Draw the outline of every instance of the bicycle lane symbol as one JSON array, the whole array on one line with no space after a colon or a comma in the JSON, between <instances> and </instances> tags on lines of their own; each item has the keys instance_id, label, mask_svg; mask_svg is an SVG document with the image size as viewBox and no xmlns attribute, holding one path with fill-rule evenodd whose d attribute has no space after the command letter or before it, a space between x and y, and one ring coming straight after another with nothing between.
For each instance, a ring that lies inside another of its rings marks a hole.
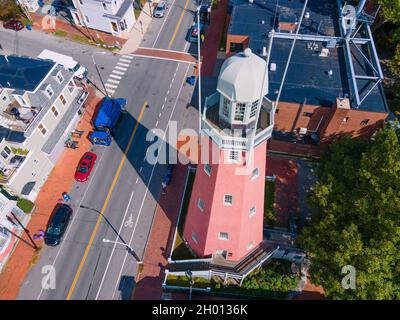
<instances>
[{"instance_id":1,"label":"bicycle lane symbol","mask_svg":"<svg viewBox=\"0 0 400 320\"><path fill-rule=\"evenodd\" d=\"M124 224L125 228L126 227L132 228L134 221L133 223L133 218L132 213L129 218L129 219L126 220Z\"/></svg>"}]
</instances>

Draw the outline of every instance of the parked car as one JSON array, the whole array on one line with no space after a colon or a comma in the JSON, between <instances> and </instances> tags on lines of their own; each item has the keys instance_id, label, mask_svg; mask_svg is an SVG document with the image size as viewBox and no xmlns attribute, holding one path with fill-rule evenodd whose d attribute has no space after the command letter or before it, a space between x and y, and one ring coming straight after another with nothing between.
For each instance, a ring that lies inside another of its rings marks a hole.
<instances>
[{"instance_id":1,"label":"parked car","mask_svg":"<svg viewBox=\"0 0 400 320\"><path fill-rule=\"evenodd\" d=\"M160 1L154 11L154 17L159 18L160 18L164 17L166 9L166 3L165 1Z\"/></svg>"},{"instance_id":2,"label":"parked car","mask_svg":"<svg viewBox=\"0 0 400 320\"><path fill-rule=\"evenodd\" d=\"M96 154L95 154L91 152L86 152L81 159L76 170L75 175L75 180L79 182L83 182L87 181L92 170L95 164L95 162L97 158Z\"/></svg>"},{"instance_id":3,"label":"parked car","mask_svg":"<svg viewBox=\"0 0 400 320\"><path fill-rule=\"evenodd\" d=\"M3 22L3 27L7 29L11 29L17 31L18 31L24 28L24 26L22 22L18 20L11 20Z\"/></svg>"},{"instance_id":4,"label":"parked car","mask_svg":"<svg viewBox=\"0 0 400 320\"><path fill-rule=\"evenodd\" d=\"M165 175L162 180L162 188L164 189L170 184L172 180L173 170L174 167L173 164L168 164L167 166L167 170Z\"/></svg>"},{"instance_id":5,"label":"parked car","mask_svg":"<svg viewBox=\"0 0 400 320\"><path fill-rule=\"evenodd\" d=\"M54 213L51 218L49 222L45 233L44 240L45 244L49 246L56 246L60 243L61 239L67 228L69 222L72 216L72 208L65 204L61 204L56 207Z\"/></svg>"}]
</instances>

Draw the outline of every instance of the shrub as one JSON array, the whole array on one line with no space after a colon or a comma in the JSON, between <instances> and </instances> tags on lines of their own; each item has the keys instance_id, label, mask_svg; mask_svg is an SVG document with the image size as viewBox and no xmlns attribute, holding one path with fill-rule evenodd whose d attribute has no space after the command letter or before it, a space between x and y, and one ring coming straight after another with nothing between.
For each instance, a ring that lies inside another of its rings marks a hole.
<instances>
[{"instance_id":1,"label":"shrub","mask_svg":"<svg viewBox=\"0 0 400 320\"><path fill-rule=\"evenodd\" d=\"M30 201L26 199L22 199L22 198L17 201L17 205L22 211L26 213L30 213L32 211L34 204Z\"/></svg>"}]
</instances>

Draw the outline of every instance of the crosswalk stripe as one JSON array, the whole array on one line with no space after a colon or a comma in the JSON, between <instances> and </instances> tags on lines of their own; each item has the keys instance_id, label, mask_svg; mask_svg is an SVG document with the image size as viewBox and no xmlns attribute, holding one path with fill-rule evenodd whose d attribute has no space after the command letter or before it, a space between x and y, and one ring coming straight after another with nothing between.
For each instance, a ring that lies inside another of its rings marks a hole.
<instances>
[{"instance_id":1,"label":"crosswalk stripe","mask_svg":"<svg viewBox=\"0 0 400 320\"><path fill-rule=\"evenodd\" d=\"M131 60L125 59L124 58L120 58L119 62L120 60L120 62L129 63L127 64L131 63Z\"/></svg>"},{"instance_id":2,"label":"crosswalk stripe","mask_svg":"<svg viewBox=\"0 0 400 320\"><path fill-rule=\"evenodd\" d=\"M118 62L117 65L125 67L129 67L129 64L120 62Z\"/></svg>"},{"instance_id":3,"label":"crosswalk stripe","mask_svg":"<svg viewBox=\"0 0 400 320\"><path fill-rule=\"evenodd\" d=\"M123 67L117 66L116 65L115 69L126 71L129 69Z\"/></svg>"},{"instance_id":4,"label":"crosswalk stripe","mask_svg":"<svg viewBox=\"0 0 400 320\"><path fill-rule=\"evenodd\" d=\"M122 72L117 70L114 70L111 72L119 75L124 75L125 73L126 72Z\"/></svg>"},{"instance_id":5,"label":"crosswalk stripe","mask_svg":"<svg viewBox=\"0 0 400 320\"><path fill-rule=\"evenodd\" d=\"M108 79L107 82L115 83L117 84L121 81L113 79L112 79Z\"/></svg>"},{"instance_id":6,"label":"crosswalk stripe","mask_svg":"<svg viewBox=\"0 0 400 320\"><path fill-rule=\"evenodd\" d=\"M107 83L104 85L107 87L113 88L117 88L118 86L113 84Z\"/></svg>"},{"instance_id":7,"label":"crosswalk stripe","mask_svg":"<svg viewBox=\"0 0 400 320\"><path fill-rule=\"evenodd\" d=\"M121 57L126 59L130 59L130 60L134 58L134 56L128 55L122 55Z\"/></svg>"},{"instance_id":8,"label":"crosswalk stripe","mask_svg":"<svg viewBox=\"0 0 400 320\"><path fill-rule=\"evenodd\" d=\"M113 94L115 93L115 90L108 88L107 91L108 93Z\"/></svg>"},{"instance_id":9,"label":"crosswalk stripe","mask_svg":"<svg viewBox=\"0 0 400 320\"><path fill-rule=\"evenodd\" d=\"M115 74L110 74L110 77L117 79L122 79L122 77L121 76L113 75Z\"/></svg>"}]
</instances>

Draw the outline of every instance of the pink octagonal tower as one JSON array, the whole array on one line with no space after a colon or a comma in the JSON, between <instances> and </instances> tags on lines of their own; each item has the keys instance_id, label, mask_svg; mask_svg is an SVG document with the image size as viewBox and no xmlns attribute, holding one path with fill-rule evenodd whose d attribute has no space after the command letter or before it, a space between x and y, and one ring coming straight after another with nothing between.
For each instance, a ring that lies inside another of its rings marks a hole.
<instances>
[{"instance_id":1,"label":"pink octagonal tower","mask_svg":"<svg viewBox=\"0 0 400 320\"><path fill-rule=\"evenodd\" d=\"M184 228L184 238L192 249L199 257L218 256L231 261L239 261L263 241L263 225L266 157L268 140L272 135L274 110L271 102L265 97L268 92L268 69L266 61L254 54L248 47L245 51L229 58L223 63L218 80L217 92L206 98L201 126L202 140L202 160L197 169L192 193Z\"/></svg>"}]
</instances>

